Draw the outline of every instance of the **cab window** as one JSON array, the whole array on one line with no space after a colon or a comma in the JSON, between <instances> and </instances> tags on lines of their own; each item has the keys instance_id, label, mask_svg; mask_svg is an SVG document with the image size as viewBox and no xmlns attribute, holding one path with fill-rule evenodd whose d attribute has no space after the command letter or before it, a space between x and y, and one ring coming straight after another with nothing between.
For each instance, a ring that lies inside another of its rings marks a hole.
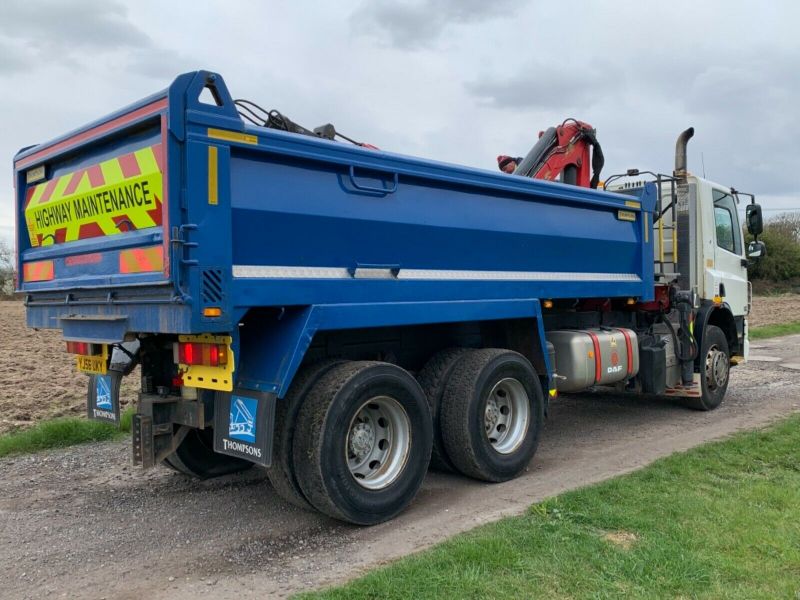
<instances>
[{"instance_id":1,"label":"cab window","mask_svg":"<svg viewBox=\"0 0 800 600\"><path fill-rule=\"evenodd\" d=\"M735 202L730 193L714 189L713 193L715 222L717 245L721 248L737 255L741 255L741 232L738 224L738 220Z\"/></svg>"}]
</instances>

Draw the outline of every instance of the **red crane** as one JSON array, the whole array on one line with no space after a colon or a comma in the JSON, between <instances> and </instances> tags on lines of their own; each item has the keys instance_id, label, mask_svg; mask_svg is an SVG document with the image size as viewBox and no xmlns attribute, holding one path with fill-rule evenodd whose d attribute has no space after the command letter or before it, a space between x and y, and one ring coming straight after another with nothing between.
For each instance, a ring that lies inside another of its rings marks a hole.
<instances>
[{"instance_id":1,"label":"red crane","mask_svg":"<svg viewBox=\"0 0 800 600\"><path fill-rule=\"evenodd\" d=\"M550 128L540 133L538 141L524 158L516 159L502 155L497 158L499 168L505 172L527 177L561 182L584 187L596 188L599 182L599 178L604 162L602 150L596 136L596 130L587 123L570 118L565 120L560 126Z\"/></svg>"}]
</instances>

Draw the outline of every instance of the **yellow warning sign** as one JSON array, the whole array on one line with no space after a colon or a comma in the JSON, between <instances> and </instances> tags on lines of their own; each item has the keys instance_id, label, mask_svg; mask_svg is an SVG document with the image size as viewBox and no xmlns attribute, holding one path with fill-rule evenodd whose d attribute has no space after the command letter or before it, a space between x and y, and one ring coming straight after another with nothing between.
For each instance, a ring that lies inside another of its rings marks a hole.
<instances>
[{"instance_id":1,"label":"yellow warning sign","mask_svg":"<svg viewBox=\"0 0 800 600\"><path fill-rule=\"evenodd\" d=\"M157 226L162 223L161 204L163 196L163 179L161 169L161 145L158 144L63 175L29 188L26 195L25 218L32 246L41 246L100 236L112 235Z\"/></svg>"}]
</instances>

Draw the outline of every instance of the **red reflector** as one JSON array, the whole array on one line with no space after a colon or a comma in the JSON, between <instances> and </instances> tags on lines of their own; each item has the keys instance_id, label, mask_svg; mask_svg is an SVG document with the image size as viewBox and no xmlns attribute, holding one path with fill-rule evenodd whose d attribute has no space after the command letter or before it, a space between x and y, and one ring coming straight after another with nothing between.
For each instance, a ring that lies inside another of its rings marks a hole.
<instances>
[{"instance_id":1,"label":"red reflector","mask_svg":"<svg viewBox=\"0 0 800 600\"><path fill-rule=\"evenodd\" d=\"M65 265L69 267L76 266L101 263L102 259L102 254L98 253L92 253L88 254L84 254L65 257Z\"/></svg>"},{"instance_id":2,"label":"red reflector","mask_svg":"<svg viewBox=\"0 0 800 600\"><path fill-rule=\"evenodd\" d=\"M23 281L28 282L34 282L49 281L54 279L54 261L50 260L45 261L40 261L23 264Z\"/></svg>"},{"instance_id":3,"label":"red reflector","mask_svg":"<svg viewBox=\"0 0 800 600\"><path fill-rule=\"evenodd\" d=\"M126 274L163 271L164 267L163 246L152 246L150 247L129 249L120 251L119 256L119 265L120 273Z\"/></svg>"}]
</instances>

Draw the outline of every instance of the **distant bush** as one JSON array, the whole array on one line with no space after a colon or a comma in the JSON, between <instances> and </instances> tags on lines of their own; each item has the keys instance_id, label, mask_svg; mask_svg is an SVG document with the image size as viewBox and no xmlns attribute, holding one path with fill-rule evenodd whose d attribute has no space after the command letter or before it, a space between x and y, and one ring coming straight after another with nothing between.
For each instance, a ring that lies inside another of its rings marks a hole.
<instances>
[{"instance_id":1,"label":"distant bush","mask_svg":"<svg viewBox=\"0 0 800 600\"><path fill-rule=\"evenodd\" d=\"M767 253L765 257L749 267L748 271L750 279L757 280L766 280L774 282L783 282L800 278L800 214L782 214L765 223L764 231L759 239L764 242L767 248ZM747 242L752 241L752 236L747 235Z\"/></svg>"},{"instance_id":2,"label":"distant bush","mask_svg":"<svg viewBox=\"0 0 800 600\"><path fill-rule=\"evenodd\" d=\"M12 298L14 293L14 281L15 269L13 252L8 245L0 240L0 300Z\"/></svg>"}]
</instances>

